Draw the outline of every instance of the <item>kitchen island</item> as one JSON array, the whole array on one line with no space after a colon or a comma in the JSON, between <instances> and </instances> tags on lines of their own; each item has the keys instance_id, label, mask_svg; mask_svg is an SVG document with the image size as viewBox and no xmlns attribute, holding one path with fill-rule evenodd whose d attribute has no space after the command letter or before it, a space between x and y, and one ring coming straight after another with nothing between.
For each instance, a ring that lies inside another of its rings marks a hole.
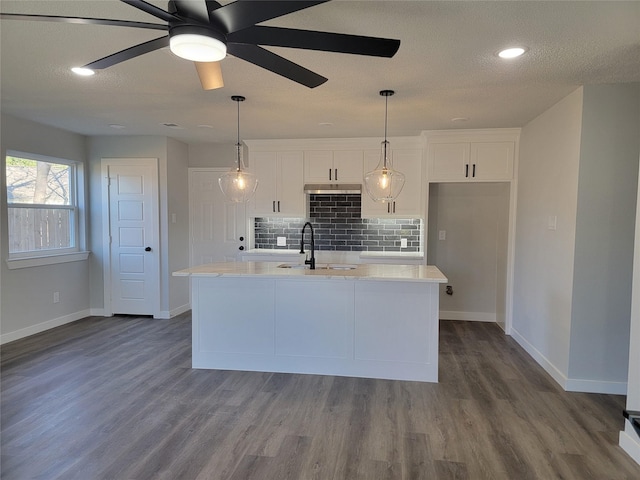
<instances>
[{"instance_id":1,"label":"kitchen island","mask_svg":"<svg viewBox=\"0 0 640 480\"><path fill-rule=\"evenodd\" d=\"M283 264L276 262L232 262L209 264L174 272L175 276L191 277L192 328L192 367L198 368L317 374L438 382L438 304L439 284L448 280L435 266L417 265L317 265L315 271L298 264Z\"/></svg>"}]
</instances>

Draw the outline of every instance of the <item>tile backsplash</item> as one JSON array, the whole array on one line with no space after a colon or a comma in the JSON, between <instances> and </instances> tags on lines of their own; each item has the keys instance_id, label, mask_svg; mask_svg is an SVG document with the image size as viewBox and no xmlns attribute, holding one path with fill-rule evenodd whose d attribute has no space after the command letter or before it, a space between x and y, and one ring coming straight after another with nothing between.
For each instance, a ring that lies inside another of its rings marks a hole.
<instances>
[{"instance_id":1,"label":"tile backsplash","mask_svg":"<svg viewBox=\"0 0 640 480\"><path fill-rule=\"evenodd\" d=\"M309 194L309 218L289 218L259 217L255 218L254 229L255 248L276 249L300 249L301 230L306 220L313 224L316 249L321 250L346 251L420 252L422 232L422 223L420 219L403 219L395 218L361 219L361 195L357 194L337 195ZM277 246L277 237L286 237L287 246ZM401 248L401 241L404 237L407 242L407 248ZM306 242L310 239L308 232Z\"/></svg>"}]
</instances>

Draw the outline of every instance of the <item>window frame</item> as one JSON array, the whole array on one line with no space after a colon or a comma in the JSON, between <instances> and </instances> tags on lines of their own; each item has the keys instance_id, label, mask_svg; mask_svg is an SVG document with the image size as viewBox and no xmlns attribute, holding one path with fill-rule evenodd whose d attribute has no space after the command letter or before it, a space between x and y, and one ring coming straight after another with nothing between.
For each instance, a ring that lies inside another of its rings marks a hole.
<instances>
[{"instance_id":1,"label":"window frame","mask_svg":"<svg viewBox=\"0 0 640 480\"><path fill-rule=\"evenodd\" d=\"M22 268L34 266L54 264L82 260L88 257L89 252L84 251L84 220L82 216L84 201L84 170L81 162L49 156L11 150L6 150L4 159L5 175L4 188L7 193L7 184L6 171L7 157L13 157L40 162L70 166L69 179L69 205L43 204L10 203L8 199L6 205L8 215L9 209L14 208L46 209L53 210L69 210L69 232L71 246L67 247L14 252L8 251L8 257L6 261L9 269ZM6 236L10 241L11 233L8 227Z\"/></svg>"}]
</instances>

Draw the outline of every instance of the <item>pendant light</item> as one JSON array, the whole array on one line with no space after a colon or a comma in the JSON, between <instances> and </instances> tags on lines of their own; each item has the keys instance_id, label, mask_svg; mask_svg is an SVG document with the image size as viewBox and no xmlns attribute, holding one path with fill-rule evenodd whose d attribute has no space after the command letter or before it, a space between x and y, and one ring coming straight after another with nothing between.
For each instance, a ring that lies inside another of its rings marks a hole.
<instances>
[{"instance_id":1,"label":"pendant light","mask_svg":"<svg viewBox=\"0 0 640 480\"><path fill-rule=\"evenodd\" d=\"M390 147L387 138L387 113L388 97L396 93L392 90L381 90L380 95L385 97L385 121L384 140L381 144L381 154L379 163L375 169L365 174L364 179L365 187L368 194L375 202L384 203L389 203L396 199L400 193L405 183L405 175L393 168Z\"/></svg>"},{"instance_id":2,"label":"pendant light","mask_svg":"<svg viewBox=\"0 0 640 480\"><path fill-rule=\"evenodd\" d=\"M236 151L237 165L218 179L219 185L228 202L241 203L249 201L255 192L258 182L256 176L245 167L242 160L242 146L240 142L240 119L239 108L240 102L244 101L246 97L240 96L232 96L231 99L237 103L237 118L238 118Z\"/></svg>"}]
</instances>

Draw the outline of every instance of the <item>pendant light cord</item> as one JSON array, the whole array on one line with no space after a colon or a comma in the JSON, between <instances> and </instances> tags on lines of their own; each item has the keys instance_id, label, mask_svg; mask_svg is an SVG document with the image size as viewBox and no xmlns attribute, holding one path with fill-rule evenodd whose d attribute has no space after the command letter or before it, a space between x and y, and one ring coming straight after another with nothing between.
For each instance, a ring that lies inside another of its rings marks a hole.
<instances>
[{"instance_id":1,"label":"pendant light cord","mask_svg":"<svg viewBox=\"0 0 640 480\"><path fill-rule=\"evenodd\" d=\"M240 101L236 99L237 107L237 141L236 145L237 149L237 168L239 172L241 168L240 151L240 139L239 141L240 135L240 113L239 109Z\"/></svg>"}]
</instances>

